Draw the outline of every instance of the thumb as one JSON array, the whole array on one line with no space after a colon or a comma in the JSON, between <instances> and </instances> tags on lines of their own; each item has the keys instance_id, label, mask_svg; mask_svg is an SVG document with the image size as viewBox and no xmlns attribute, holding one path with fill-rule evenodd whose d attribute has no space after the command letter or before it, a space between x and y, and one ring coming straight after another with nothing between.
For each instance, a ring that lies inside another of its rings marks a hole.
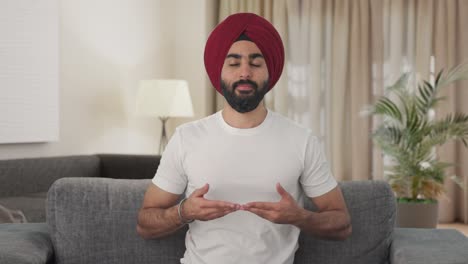
<instances>
[{"instance_id":1,"label":"thumb","mask_svg":"<svg viewBox=\"0 0 468 264\"><path fill-rule=\"evenodd\" d=\"M205 184L204 186L198 189L197 189L193 192L191 196L196 197L202 197L208 192L209 188L209 184Z\"/></svg>"},{"instance_id":2,"label":"thumb","mask_svg":"<svg viewBox=\"0 0 468 264\"><path fill-rule=\"evenodd\" d=\"M289 193L282 187L280 183L277 183L276 186L277 191L281 196L282 197L284 198L289 197Z\"/></svg>"}]
</instances>

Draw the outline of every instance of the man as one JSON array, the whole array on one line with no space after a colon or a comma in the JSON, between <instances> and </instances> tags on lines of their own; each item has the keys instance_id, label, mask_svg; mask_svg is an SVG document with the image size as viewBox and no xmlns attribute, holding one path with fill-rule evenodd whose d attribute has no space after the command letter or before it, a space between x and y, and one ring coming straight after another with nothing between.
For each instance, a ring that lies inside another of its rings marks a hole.
<instances>
[{"instance_id":1,"label":"man","mask_svg":"<svg viewBox=\"0 0 468 264\"><path fill-rule=\"evenodd\" d=\"M351 234L350 218L340 190L331 173L319 142L310 132L282 116L267 109L261 103L264 96L279 79L284 63L284 49L279 34L269 22L254 14L241 13L230 16L216 27L210 35L205 48L205 66L213 86L227 99L224 109L208 117L178 127L164 153L153 182L146 192L142 207L139 213L137 231L144 238L157 238L169 235L184 225L189 223L189 230L186 235L186 252L180 263L293 263L300 231L327 239L344 239ZM317 213L303 209L304 199L312 199L318 209ZM177 202L184 191L187 198Z\"/></svg>"}]
</instances>

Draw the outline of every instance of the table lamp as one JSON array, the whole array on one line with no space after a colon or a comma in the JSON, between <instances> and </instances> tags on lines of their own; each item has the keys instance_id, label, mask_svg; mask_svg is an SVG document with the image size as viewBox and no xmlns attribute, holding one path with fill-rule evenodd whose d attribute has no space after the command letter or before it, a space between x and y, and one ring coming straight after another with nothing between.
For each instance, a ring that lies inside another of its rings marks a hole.
<instances>
[{"instance_id":1,"label":"table lamp","mask_svg":"<svg viewBox=\"0 0 468 264\"><path fill-rule=\"evenodd\" d=\"M167 144L166 125L167 120L171 117L194 117L193 109L187 81L183 80L140 80L136 103L136 112L138 115L151 116L156 116L162 121L162 130L160 140L159 153L161 156Z\"/></svg>"}]
</instances>

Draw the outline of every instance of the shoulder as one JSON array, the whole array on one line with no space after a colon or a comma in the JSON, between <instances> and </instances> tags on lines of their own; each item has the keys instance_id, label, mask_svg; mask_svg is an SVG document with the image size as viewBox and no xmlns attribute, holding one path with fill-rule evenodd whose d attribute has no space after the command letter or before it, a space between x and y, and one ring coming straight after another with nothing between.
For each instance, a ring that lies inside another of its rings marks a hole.
<instances>
[{"instance_id":1,"label":"shoulder","mask_svg":"<svg viewBox=\"0 0 468 264\"><path fill-rule=\"evenodd\" d=\"M301 155L305 155L308 151L316 151L322 148L322 144L321 140L318 135L314 134L311 129L304 126L295 121L276 112L272 112L272 115L275 126L275 130L279 132L277 134L281 139L283 141L288 142L288 146L294 147Z\"/></svg>"},{"instance_id":2,"label":"shoulder","mask_svg":"<svg viewBox=\"0 0 468 264\"><path fill-rule=\"evenodd\" d=\"M291 119L279 113L275 112L272 111L271 113L273 121L277 129L286 134L290 136L294 136L303 139L315 138L317 137L313 134L311 129L306 127Z\"/></svg>"},{"instance_id":3,"label":"shoulder","mask_svg":"<svg viewBox=\"0 0 468 264\"><path fill-rule=\"evenodd\" d=\"M217 117L217 113L210 115L197 120L192 121L179 125L174 132L180 136L184 136L197 135L201 133L205 133L209 130L213 128L216 124L218 122Z\"/></svg>"}]
</instances>

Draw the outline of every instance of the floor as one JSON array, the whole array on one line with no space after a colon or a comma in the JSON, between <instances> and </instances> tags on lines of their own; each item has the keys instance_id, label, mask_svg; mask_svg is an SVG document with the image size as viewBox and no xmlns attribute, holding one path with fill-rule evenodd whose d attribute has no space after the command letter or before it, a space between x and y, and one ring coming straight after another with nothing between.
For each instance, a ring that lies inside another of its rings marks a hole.
<instances>
[{"instance_id":1,"label":"floor","mask_svg":"<svg viewBox=\"0 0 468 264\"><path fill-rule=\"evenodd\" d=\"M445 229L449 228L450 229L454 229L458 230L463 233L466 235L464 236L468 236L468 224L456 223L452 223L448 224L438 224L437 228Z\"/></svg>"}]
</instances>

